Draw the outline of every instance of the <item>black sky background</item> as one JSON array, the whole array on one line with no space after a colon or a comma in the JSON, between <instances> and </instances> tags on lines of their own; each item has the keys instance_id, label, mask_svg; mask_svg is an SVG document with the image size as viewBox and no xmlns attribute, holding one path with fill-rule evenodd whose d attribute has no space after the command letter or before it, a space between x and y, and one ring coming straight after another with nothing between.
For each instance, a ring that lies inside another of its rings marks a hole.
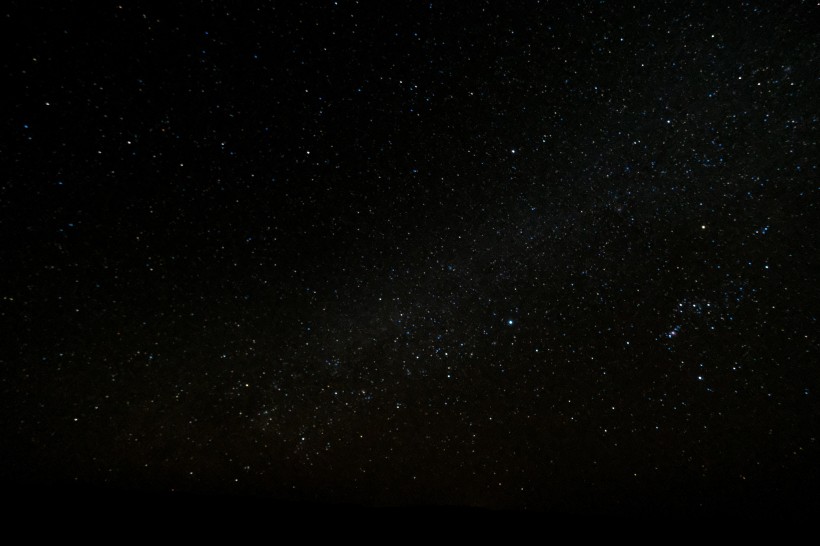
<instances>
[{"instance_id":1,"label":"black sky background","mask_svg":"<svg viewBox=\"0 0 820 546\"><path fill-rule=\"evenodd\" d=\"M743 511L816 506L818 445L817 276L817 57L816 6L808 2L744 2L727 8L711 2L404 2L338 2L116 4L36 6L11 1L3 12L5 96L0 193L0 315L3 323L0 476L22 487L99 487L105 490L260 495L280 501L587 511Z\"/></svg>"}]
</instances>

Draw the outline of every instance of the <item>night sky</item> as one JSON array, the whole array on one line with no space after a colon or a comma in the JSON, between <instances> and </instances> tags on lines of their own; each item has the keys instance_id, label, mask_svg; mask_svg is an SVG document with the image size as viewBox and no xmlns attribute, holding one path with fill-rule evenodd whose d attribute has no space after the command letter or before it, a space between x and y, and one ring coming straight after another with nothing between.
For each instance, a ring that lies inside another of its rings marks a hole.
<instances>
[{"instance_id":1,"label":"night sky","mask_svg":"<svg viewBox=\"0 0 820 546\"><path fill-rule=\"evenodd\" d=\"M816 2L638 2L364 2L341 0L257 4L104 2L87 11L66 2L43 7L9 1L2 12L4 100L0 190L0 434L0 478L19 487L87 487L102 491L256 496L281 502L377 506L440 506L584 513L714 511L732 513L816 504L820 482L818 330L818 39Z\"/></svg>"}]
</instances>

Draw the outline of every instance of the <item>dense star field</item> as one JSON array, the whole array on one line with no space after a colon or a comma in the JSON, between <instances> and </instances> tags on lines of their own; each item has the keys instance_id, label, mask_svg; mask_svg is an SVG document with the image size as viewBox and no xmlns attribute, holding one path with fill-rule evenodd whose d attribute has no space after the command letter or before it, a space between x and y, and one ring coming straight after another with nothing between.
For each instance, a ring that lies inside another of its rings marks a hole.
<instances>
[{"instance_id":1,"label":"dense star field","mask_svg":"<svg viewBox=\"0 0 820 546\"><path fill-rule=\"evenodd\" d=\"M284 502L483 507L581 512L789 509L817 505L820 372L818 365L818 39L815 2L639 2L363 2L343 0L250 5L104 3L85 13L77 5L10 2L3 11L4 93L0 216L1 416L0 479L20 487L94 487L104 491L183 492L258 495Z\"/></svg>"}]
</instances>

